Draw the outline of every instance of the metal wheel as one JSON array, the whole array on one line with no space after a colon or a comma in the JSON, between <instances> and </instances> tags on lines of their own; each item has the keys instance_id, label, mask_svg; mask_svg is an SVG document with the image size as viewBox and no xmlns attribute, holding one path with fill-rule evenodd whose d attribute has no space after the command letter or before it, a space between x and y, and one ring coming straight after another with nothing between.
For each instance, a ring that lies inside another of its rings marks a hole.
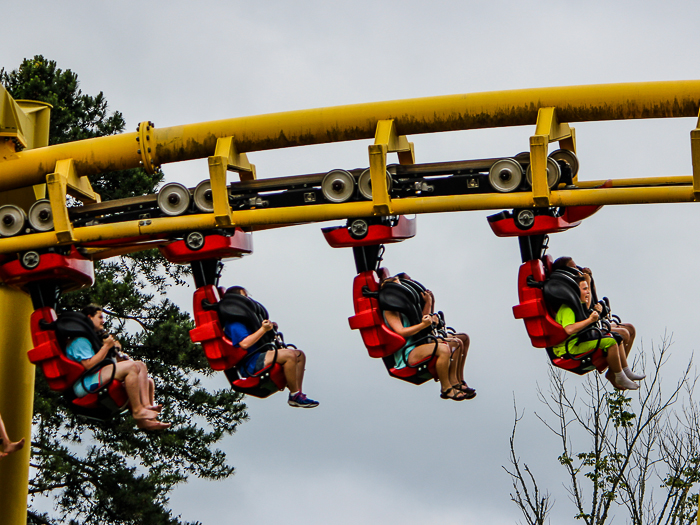
<instances>
[{"instance_id":1,"label":"metal wheel","mask_svg":"<svg viewBox=\"0 0 700 525\"><path fill-rule=\"evenodd\" d=\"M355 181L352 174L344 170L338 169L330 171L326 174L322 182L321 187L322 192L326 200L335 203L341 203L350 199L354 192L355 186Z\"/></svg>"},{"instance_id":2,"label":"metal wheel","mask_svg":"<svg viewBox=\"0 0 700 525\"><path fill-rule=\"evenodd\" d=\"M547 159L547 182L550 189L556 187L561 177L561 171L558 163L553 158L549 157ZM530 164L527 169L526 174L526 179L529 185L532 186L532 164Z\"/></svg>"},{"instance_id":3,"label":"metal wheel","mask_svg":"<svg viewBox=\"0 0 700 525\"><path fill-rule=\"evenodd\" d=\"M364 238L367 234L369 229L368 223L363 219L356 219L351 222L348 228L349 232L352 237L356 239L360 239Z\"/></svg>"},{"instance_id":4,"label":"metal wheel","mask_svg":"<svg viewBox=\"0 0 700 525\"><path fill-rule=\"evenodd\" d=\"M158 193L157 202L159 208L165 215L172 216L180 215L188 209L190 204L190 194L188 189L182 184L173 182L165 185Z\"/></svg>"},{"instance_id":5,"label":"metal wheel","mask_svg":"<svg viewBox=\"0 0 700 525\"><path fill-rule=\"evenodd\" d=\"M551 153L548 157L558 161L563 161L568 164L571 170L572 178L576 176L579 170L579 162L577 157L574 152L564 149L560 149Z\"/></svg>"},{"instance_id":6,"label":"metal wheel","mask_svg":"<svg viewBox=\"0 0 700 525\"><path fill-rule=\"evenodd\" d=\"M531 228L534 224L535 220L535 214L533 210L529 209L523 209L519 210L515 210L513 214L515 219L515 223L518 228L523 230L527 230Z\"/></svg>"},{"instance_id":7,"label":"metal wheel","mask_svg":"<svg viewBox=\"0 0 700 525\"><path fill-rule=\"evenodd\" d=\"M196 187L193 194L193 199L196 207L203 213L212 213L214 210L213 199L210 180L202 180Z\"/></svg>"},{"instance_id":8,"label":"metal wheel","mask_svg":"<svg viewBox=\"0 0 700 525\"><path fill-rule=\"evenodd\" d=\"M371 177L369 168L364 170L358 179L358 188L360 193L365 199L370 200L372 199ZM388 192L390 193L392 189L392 179L390 173L387 171L386 175L387 179L387 184Z\"/></svg>"},{"instance_id":9,"label":"metal wheel","mask_svg":"<svg viewBox=\"0 0 700 525\"><path fill-rule=\"evenodd\" d=\"M0 207L0 235L8 237L9 236L14 236L22 231L26 222L26 215L24 210L14 205L5 205Z\"/></svg>"},{"instance_id":10,"label":"metal wheel","mask_svg":"<svg viewBox=\"0 0 700 525\"><path fill-rule=\"evenodd\" d=\"M52 212L50 202L48 199L42 199L35 202L30 208L28 214L28 220L31 227L38 232L45 232L53 230L54 226Z\"/></svg>"},{"instance_id":11,"label":"metal wheel","mask_svg":"<svg viewBox=\"0 0 700 525\"><path fill-rule=\"evenodd\" d=\"M491 185L496 191L504 193L513 191L520 186L522 179L522 167L514 158L505 158L497 161L492 165L489 171L489 181Z\"/></svg>"}]
</instances>

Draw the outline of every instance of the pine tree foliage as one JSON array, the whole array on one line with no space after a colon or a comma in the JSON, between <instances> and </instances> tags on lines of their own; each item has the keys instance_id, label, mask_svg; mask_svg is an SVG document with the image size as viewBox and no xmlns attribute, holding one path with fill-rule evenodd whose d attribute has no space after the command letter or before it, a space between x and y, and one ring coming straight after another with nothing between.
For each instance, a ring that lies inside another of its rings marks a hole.
<instances>
[{"instance_id":1,"label":"pine tree foliage","mask_svg":"<svg viewBox=\"0 0 700 525\"><path fill-rule=\"evenodd\" d=\"M193 476L215 480L224 479L234 473L224 453L215 447L224 436L232 434L247 417L240 395L230 390L212 391L205 387L206 377L212 373L202 351L190 341L188 331L194 326L190 316L166 298L169 288L186 284L188 275L186 267L170 264L155 250L95 263L96 281L93 287L62 296L58 310L77 310L92 302L103 305L108 315L107 329L117 336L127 354L146 363L155 382L157 399L165 404L161 419L173 423L171 430L152 434L136 430L130 416L103 423L88 421L69 412L59 395L49 389L41 372L37 373L32 454L33 477L30 481L30 495L54 498L54 512L45 513L30 508L28 522L34 524L78 523L83 524L182 524L168 509L168 495L174 486ZM124 120L119 112L110 113L103 93L93 97L81 93L76 74L69 70L63 71L40 55L24 61L18 69L10 72L0 71L0 79L13 97L45 101L52 104L50 144L117 133L124 129ZM162 171L150 176L142 168L98 175L92 179L93 187L106 200L153 193L163 176Z\"/></svg>"}]
</instances>

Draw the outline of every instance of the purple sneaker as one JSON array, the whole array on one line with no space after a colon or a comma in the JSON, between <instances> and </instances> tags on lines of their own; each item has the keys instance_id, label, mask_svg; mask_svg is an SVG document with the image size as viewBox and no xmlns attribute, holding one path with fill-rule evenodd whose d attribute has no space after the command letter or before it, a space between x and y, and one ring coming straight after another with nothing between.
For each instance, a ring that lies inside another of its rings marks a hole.
<instances>
[{"instance_id":1,"label":"purple sneaker","mask_svg":"<svg viewBox=\"0 0 700 525\"><path fill-rule=\"evenodd\" d=\"M305 394L299 392L293 396L290 394L288 401L289 406L295 407L308 408L313 408L318 406L319 402L308 398Z\"/></svg>"}]
</instances>

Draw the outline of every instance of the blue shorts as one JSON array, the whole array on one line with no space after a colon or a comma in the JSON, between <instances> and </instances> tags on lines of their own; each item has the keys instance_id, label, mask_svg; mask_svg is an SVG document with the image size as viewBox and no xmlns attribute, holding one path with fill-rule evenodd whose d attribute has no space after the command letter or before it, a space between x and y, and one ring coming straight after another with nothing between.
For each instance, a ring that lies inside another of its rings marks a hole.
<instances>
[{"instance_id":1,"label":"blue shorts","mask_svg":"<svg viewBox=\"0 0 700 525\"><path fill-rule=\"evenodd\" d=\"M100 372L99 370L89 375L84 377L80 380L75 383L73 389L76 396L80 398L85 396L95 391L99 388L100 384Z\"/></svg>"}]
</instances>

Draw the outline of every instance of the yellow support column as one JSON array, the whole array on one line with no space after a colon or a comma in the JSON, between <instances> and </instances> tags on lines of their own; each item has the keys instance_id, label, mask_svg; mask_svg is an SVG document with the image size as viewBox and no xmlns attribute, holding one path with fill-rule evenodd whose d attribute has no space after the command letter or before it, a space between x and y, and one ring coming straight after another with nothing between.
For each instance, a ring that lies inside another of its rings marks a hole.
<instances>
[{"instance_id":1,"label":"yellow support column","mask_svg":"<svg viewBox=\"0 0 700 525\"><path fill-rule=\"evenodd\" d=\"M415 164L415 155L413 143L409 142L405 136L399 136L396 129L395 120L378 120L375 136L375 143L369 147L370 171L374 212L378 215L388 215L392 213L391 202L387 187L386 174L387 152L397 152L400 164Z\"/></svg>"},{"instance_id":2,"label":"yellow support column","mask_svg":"<svg viewBox=\"0 0 700 525\"><path fill-rule=\"evenodd\" d=\"M32 346L29 325L29 319L32 312L31 301L26 294L0 285L0 339L0 410L10 438L15 441L23 437L27 440L24 448L0 461L0 522L4 525L27 525L27 502L30 454L31 427L33 410L35 366L30 363L26 354Z\"/></svg>"},{"instance_id":3,"label":"yellow support column","mask_svg":"<svg viewBox=\"0 0 700 525\"><path fill-rule=\"evenodd\" d=\"M228 197L227 182L227 170L238 171L241 181L250 181L256 179L255 165L250 164L245 153L239 154L235 146L233 137L225 137L217 140L214 156L208 158L211 189L216 223L221 226L227 226L232 224L232 215Z\"/></svg>"}]
</instances>

